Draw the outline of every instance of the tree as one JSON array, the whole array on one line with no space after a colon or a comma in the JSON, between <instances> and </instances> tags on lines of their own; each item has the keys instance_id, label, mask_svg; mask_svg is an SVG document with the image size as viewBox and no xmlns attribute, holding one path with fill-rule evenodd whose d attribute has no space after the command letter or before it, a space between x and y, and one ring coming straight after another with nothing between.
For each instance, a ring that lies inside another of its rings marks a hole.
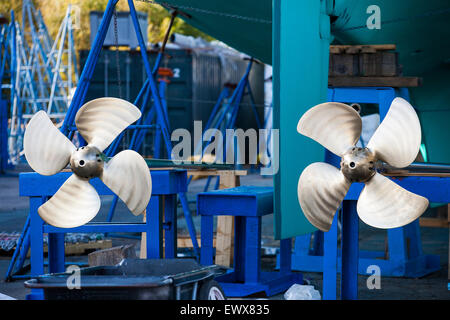
<instances>
[{"instance_id":1,"label":"tree","mask_svg":"<svg viewBox=\"0 0 450 320\"><path fill-rule=\"evenodd\" d=\"M41 10L45 23L52 37L55 38L59 27L63 19L69 4L73 7L78 7L80 12L79 19L79 24L80 28L75 30L74 35L75 45L77 50L90 48L90 32L89 11L104 11L107 4L107 0L32 0L37 10ZM136 10L148 13L148 38L150 42L155 43L163 40L165 32L170 20L170 16L169 12L159 5L135 1ZM172 31L186 35L191 35L195 37L202 37L208 40L212 40L211 37L196 29L189 25L181 19L177 18L173 26ZM21 17L22 1L10 1L0 0L0 14L10 17L10 10L14 10L16 18L21 22ZM124 0L118 2L116 7L117 11L129 11L128 3Z\"/></svg>"}]
</instances>

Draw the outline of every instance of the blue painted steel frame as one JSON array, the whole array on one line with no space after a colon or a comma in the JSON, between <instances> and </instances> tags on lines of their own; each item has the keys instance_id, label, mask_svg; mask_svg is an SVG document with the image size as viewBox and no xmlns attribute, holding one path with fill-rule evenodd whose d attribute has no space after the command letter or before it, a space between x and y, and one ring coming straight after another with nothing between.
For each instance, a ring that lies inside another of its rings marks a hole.
<instances>
[{"instance_id":1,"label":"blue painted steel frame","mask_svg":"<svg viewBox=\"0 0 450 320\"><path fill-rule=\"evenodd\" d=\"M356 201L364 185L356 182L351 187L345 198L343 205L342 224L343 228L342 251L337 248L337 221L338 214L336 214L331 230L323 235L324 240L320 241L322 231L315 231L315 238L320 240L314 242L312 251L310 247L310 235L299 236L296 240L295 251L292 257L292 268L296 270L309 271L323 271L323 299L336 299L336 273L342 269L341 294L341 299L357 299L357 273L365 274L368 266L374 264L380 266L381 274L387 276L397 276L418 277L440 269L439 256L423 255L420 239L420 230L418 220L404 227L388 230L389 259L384 259L384 252L358 251L358 218L356 210ZM384 118L389 108L390 104L397 94L407 99L409 98L407 89L402 88L397 91L392 88L330 88L328 94L328 101L367 103L377 103L380 107L380 119ZM433 202L450 202L450 179L433 177L406 177L404 178L393 178L397 183L406 189L426 197ZM339 167L339 158L327 151L325 157L327 162ZM322 245L324 249L322 254L320 250ZM410 242L407 247L408 237Z\"/></svg>"},{"instance_id":2,"label":"blue painted steel frame","mask_svg":"<svg viewBox=\"0 0 450 320\"><path fill-rule=\"evenodd\" d=\"M0 174L4 173L8 167L8 113L7 108L8 110L8 104L7 100L1 100L1 91L0 89ZM1 81L0 84L1 86Z\"/></svg>"},{"instance_id":3,"label":"blue painted steel frame","mask_svg":"<svg viewBox=\"0 0 450 320\"><path fill-rule=\"evenodd\" d=\"M108 2L93 44L86 61L85 66L80 77L77 89L74 94L71 104L68 110L62 126L61 131L71 139L74 134L74 121L77 112L84 102L91 79L108 30L117 0L109 0ZM172 147L165 116L163 106L150 64L147 54L145 42L144 43L133 0L128 0L128 4L130 9L130 14L138 41L147 77L146 82L141 92L147 90L146 97L150 91L153 102L153 106L156 111L157 122L170 159L172 152ZM199 256L199 247L197 241L196 233L188 203L185 193L180 193L179 195L190 235L196 255ZM155 68L159 65L162 56L158 56ZM112 206L110 217L112 218L112 212L114 211L116 199ZM147 85L148 88L144 89Z\"/></svg>"},{"instance_id":4,"label":"blue painted steel frame","mask_svg":"<svg viewBox=\"0 0 450 320\"><path fill-rule=\"evenodd\" d=\"M201 218L201 265L213 265L213 222L214 216L225 215L235 216L234 269L226 274L215 278L222 286L226 296L233 297L240 297L259 292L265 292L268 297L288 289L293 283L302 283L302 275L298 273L292 273L290 268L291 262L291 239L282 239L280 245L281 268L279 272L261 272L260 263L261 255L261 216L273 213L273 187L266 187L243 186L234 188L205 192L197 194L197 210Z\"/></svg>"},{"instance_id":5,"label":"blue painted steel frame","mask_svg":"<svg viewBox=\"0 0 450 320\"><path fill-rule=\"evenodd\" d=\"M58 228L44 223L38 214L37 209L45 202L47 198L54 194L71 174L70 172L64 172L51 176L42 176L36 173L21 173L19 177L19 195L30 197L30 209L29 220L30 230L28 247L31 247L31 276L43 275L44 273L43 233L49 233L49 254L48 258L49 272L65 272L64 239L64 233L117 232L147 232L147 258L163 258L163 228L165 232L165 258L176 258L176 197L178 193L186 191L186 170L155 170L151 172L153 188L151 199L147 208L147 220L143 223L113 223L109 222L103 223L93 222L74 228ZM114 193L97 178L90 181L100 195L113 195ZM33 289L29 299L42 298L42 291Z\"/></svg>"},{"instance_id":6,"label":"blue painted steel frame","mask_svg":"<svg viewBox=\"0 0 450 320\"><path fill-rule=\"evenodd\" d=\"M235 89L233 91L225 106L221 110L222 103L229 95L229 89L226 85L221 92L204 128L202 134L203 137L208 129L213 129L222 130L222 135L226 137L225 130L235 128L235 124L239 113L239 108L246 91L250 98L250 104L255 117L258 129L262 128L255 105L254 99L250 84L249 77L255 59L250 58L245 72ZM203 149L203 141L195 147L194 155L202 157L205 149L206 149L208 144ZM213 176L208 176L204 189L205 193L208 189ZM214 190L218 189L220 181L220 176L217 176ZM231 116L227 122L226 116L231 109ZM225 163L226 157L226 152L223 153L223 160ZM220 112L220 116L213 124L213 121ZM227 150L226 141L224 141L224 150ZM225 126L222 125L225 121ZM191 178L187 181L190 182Z\"/></svg>"}]
</instances>

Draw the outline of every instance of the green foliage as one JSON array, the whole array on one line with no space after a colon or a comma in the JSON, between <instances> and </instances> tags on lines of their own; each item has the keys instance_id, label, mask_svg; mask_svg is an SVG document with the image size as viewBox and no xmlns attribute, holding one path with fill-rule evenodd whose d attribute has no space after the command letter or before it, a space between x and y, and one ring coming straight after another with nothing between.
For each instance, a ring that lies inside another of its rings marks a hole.
<instances>
[{"instance_id":1,"label":"green foliage","mask_svg":"<svg viewBox=\"0 0 450 320\"><path fill-rule=\"evenodd\" d=\"M107 4L107 0L33 0L35 7L41 11L45 22L52 37L56 37L57 32L65 14L69 3L74 7L78 7L80 12L80 28L76 30L74 35L75 41L75 45L77 49L89 49L90 45L90 36L89 11L104 11ZM148 37L149 41L155 43L163 40L165 32L170 20L170 13L162 7L157 5L135 1L136 10L148 13ZM172 28L172 32L180 33L186 35L199 36L211 41L212 38L189 25L181 19L177 18ZM10 10L14 10L15 14L17 20L21 21L22 0L0 0L0 14L10 17ZM118 11L129 11L128 3L124 0L120 0L116 7Z\"/></svg>"}]
</instances>

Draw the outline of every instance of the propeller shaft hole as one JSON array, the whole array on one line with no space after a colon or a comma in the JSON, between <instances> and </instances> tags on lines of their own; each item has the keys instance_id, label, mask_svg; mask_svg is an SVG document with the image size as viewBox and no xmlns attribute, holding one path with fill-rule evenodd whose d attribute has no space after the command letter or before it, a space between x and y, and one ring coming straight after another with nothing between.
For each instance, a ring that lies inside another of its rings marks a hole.
<instances>
[{"instance_id":1,"label":"propeller shaft hole","mask_svg":"<svg viewBox=\"0 0 450 320\"><path fill-rule=\"evenodd\" d=\"M349 165L352 169L353 168L356 166L355 162L350 162Z\"/></svg>"},{"instance_id":2,"label":"propeller shaft hole","mask_svg":"<svg viewBox=\"0 0 450 320\"><path fill-rule=\"evenodd\" d=\"M80 166L84 166L85 165L85 161L84 160L80 160L79 163Z\"/></svg>"}]
</instances>

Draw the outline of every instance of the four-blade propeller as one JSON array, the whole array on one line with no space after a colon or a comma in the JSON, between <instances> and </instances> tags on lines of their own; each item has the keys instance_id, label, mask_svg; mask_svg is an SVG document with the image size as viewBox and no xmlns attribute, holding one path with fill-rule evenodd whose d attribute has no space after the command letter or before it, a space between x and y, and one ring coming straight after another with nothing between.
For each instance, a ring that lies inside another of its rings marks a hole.
<instances>
[{"instance_id":1,"label":"four-blade propeller","mask_svg":"<svg viewBox=\"0 0 450 320\"><path fill-rule=\"evenodd\" d=\"M314 140L341 158L340 169L326 163L314 163L305 168L299 179L298 186L298 199L301 207L306 217L314 226L323 231L329 231L336 211L353 182L364 182L365 186L361 193L357 203L357 212L362 221L374 227L386 229L404 226L418 218L426 209L428 205L427 199L406 190L376 171L376 161L382 161L399 168L408 166L416 157L419 151L421 139L421 129L419 120L413 108L405 99L395 97L386 116L371 138L366 148L355 147L361 134L362 126L361 118L356 110L346 104L331 102L318 105L310 109L301 117L297 128L298 132Z\"/></svg>"},{"instance_id":2,"label":"four-blade propeller","mask_svg":"<svg viewBox=\"0 0 450 320\"><path fill-rule=\"evenodd\" d=\"M24 139L24 146L25 156L32 169L43 175L53 175L59 172L69 164L74 174L70 176L55 194L37 210L44 221L56 227L69 228L80 226L88 222L95 217L99 210L101 202L98 193L88 181L92 178L98 177L114 192L122 199L133 214L138 215L143 213L150 199L152 186L150 172L144 159L137 152L130 150L123 150L106 163L102 153L124 129L141 117L141 112L132 104L124 100L116 98L99 98L91 101L82 106L77 113L75 120L78 131L88 144L77 149L69 139L56 128L44 111L37 112L32 118L26 128Z\"/></svg>"}]
</instances>

